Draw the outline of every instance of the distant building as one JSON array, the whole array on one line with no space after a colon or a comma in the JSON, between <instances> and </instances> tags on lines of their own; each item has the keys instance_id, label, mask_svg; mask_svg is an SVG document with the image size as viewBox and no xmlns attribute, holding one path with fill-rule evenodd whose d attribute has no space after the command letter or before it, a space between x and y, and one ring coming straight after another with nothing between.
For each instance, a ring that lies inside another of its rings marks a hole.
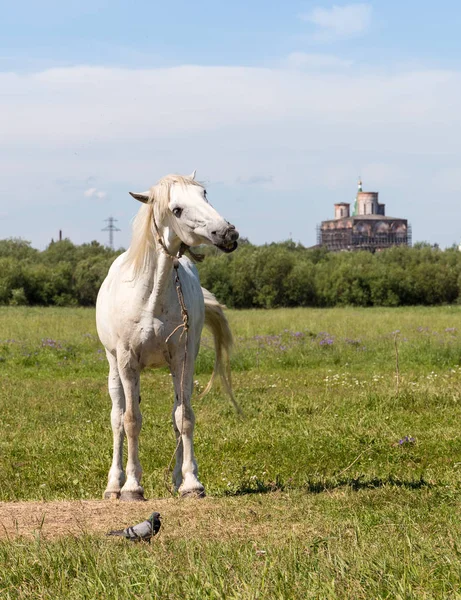
<instances>
[{"instance_id":1,"label":"distant building","mask_svg":"<svg viewBox=\"0 0 461 600\"><path fill-rule=\"evenodd\" d=\"M378 192L362 192L362 183L360 179L352 213L350 215L350 204L343 202L334 205L335 219L323 221L317 231L317 242L319 246L324 246L333 251L344 251L365 250L372 251L381 250L396 245L411 245L411 227L406 219L385 216L385 204L378 202Z\"/></svg>"}]
</instances>

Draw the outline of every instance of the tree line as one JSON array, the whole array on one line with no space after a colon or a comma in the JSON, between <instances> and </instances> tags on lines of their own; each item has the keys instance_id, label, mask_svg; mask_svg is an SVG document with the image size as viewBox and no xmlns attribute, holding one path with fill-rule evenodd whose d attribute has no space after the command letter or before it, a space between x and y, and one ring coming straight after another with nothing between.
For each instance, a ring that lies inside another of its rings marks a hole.
<instances>
[{"instance_id":1,"label":"tree line","mask_svg":"<svg viewBox=\"0 0 461 600\"><path fill-rule=\"evenodd\" d=\"M202 285L214 293L220 301L233 308L267 308L300 306L327 307L342 305L369 306L433 305L461 302L461 252L455 247L444 250L420 242L411 248L403 246L395 247L373 254L365 251L332 253L318 247L310 249L291 241L256 246L242 239L238 250L226 256L214 248L203 247L204 261L198 264ZM32 248L29 242L19 239L0 240L0 305L93 306L100 286L112 262L123 250L114 251L96 242L76 246L69 240L53 242L43 251Z\"/></svg>"},{"instance_id":2,"label":"tree line","mask_svg":"<svg viewBox=\"0 0 461 600\"><path fill-rule=\"evenodd\" d=\"M91 306L95 304L98 290L112 262L121 251L116 252L96 242L76 246L69 240L53 242L43 251L32 248L29 242L19 239L0 240L0 304L6 305L81 306Z\"/></svg>"}]
</instances>

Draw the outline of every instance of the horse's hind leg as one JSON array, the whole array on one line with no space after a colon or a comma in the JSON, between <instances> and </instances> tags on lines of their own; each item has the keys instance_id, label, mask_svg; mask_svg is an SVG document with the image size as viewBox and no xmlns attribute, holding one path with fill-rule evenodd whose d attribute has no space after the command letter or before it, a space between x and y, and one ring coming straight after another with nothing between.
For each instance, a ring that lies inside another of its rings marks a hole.
<instances>
[{"instance_id":1,"label":"horse's hind leg","mask_svg":"<svg viewBox=\"0 0 461 600\"><path fill-rule=\"evenodd\" d=\"M118 370L117 361L115 357L110 353L106 351L107 358L109 363L110 369L108 380L108 387L112 403L111 418L111 423L113 434L113 458L111 467L108 476L108 483L104 495L104 499L116 499L120 497L120 491L125 481L125 475L123 469L123 445L125 432L124 431L123 418L125 411L125 396Z\"/></svg>"}]
</instances>

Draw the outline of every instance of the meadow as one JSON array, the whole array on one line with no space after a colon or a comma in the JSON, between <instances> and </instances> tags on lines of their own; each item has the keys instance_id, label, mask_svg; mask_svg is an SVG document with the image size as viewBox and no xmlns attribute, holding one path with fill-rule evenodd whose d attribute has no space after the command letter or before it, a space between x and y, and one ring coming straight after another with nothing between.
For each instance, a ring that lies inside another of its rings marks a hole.
<instances>
[{"instance_id":1,"label":"meadow","mask_svg":"<svg viewBox=\"0 0 461 600\"><path fill-rule=\"evenodd\" d=\"M101 498L111 460L110 400L106 389L107 363L95 331L94 309L0 307L0 598L16 598L213 598L257 599L354 598L461 598L461 386L461 306L436 307L245 310L226 312L236 339L232 362L235 395L246 416L241 420L218 387L193 405L196 415L195 447L201 479L209 496L201 501L172 498L164 474L175 446L171 424L172 384L167 370L147 371L142 376L143 427L140 448L146 504L95 503ZM152 507L163 513L163 529L150 545L132 545L103 536L108 526L125 526L147 516ZM79 529L45 527L52 511L62 506L79 518L90 506L94 513ZM214 354L210 337L205 331L196 374L197 397L211 374Z\"/></svg>"}]
</instances>

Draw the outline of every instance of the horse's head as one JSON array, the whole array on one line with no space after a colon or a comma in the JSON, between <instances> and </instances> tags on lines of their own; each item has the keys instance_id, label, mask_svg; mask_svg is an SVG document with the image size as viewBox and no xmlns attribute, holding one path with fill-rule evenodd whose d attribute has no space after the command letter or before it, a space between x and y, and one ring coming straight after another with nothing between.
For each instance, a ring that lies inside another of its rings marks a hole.
<instances>
[{"instance_id":1,"label":"horse's head","mask_svg":"<svg viewBox=\"0 0 461 600\"><path fill-rule=\"evenodd\" d=\"M178 240L191 247L203 244L210 244L214 245L224 252L229 253L235 250L238 245L239 234L235 227L224 219L208 202L205 188L195 180L195 170L192 175L187 177L173 175L165 177L149 191L139 194L130 192L133 197L146 204L152 204L155 225L171 251L176 251L175 247Z\"/></svg>"}]
</instances>

